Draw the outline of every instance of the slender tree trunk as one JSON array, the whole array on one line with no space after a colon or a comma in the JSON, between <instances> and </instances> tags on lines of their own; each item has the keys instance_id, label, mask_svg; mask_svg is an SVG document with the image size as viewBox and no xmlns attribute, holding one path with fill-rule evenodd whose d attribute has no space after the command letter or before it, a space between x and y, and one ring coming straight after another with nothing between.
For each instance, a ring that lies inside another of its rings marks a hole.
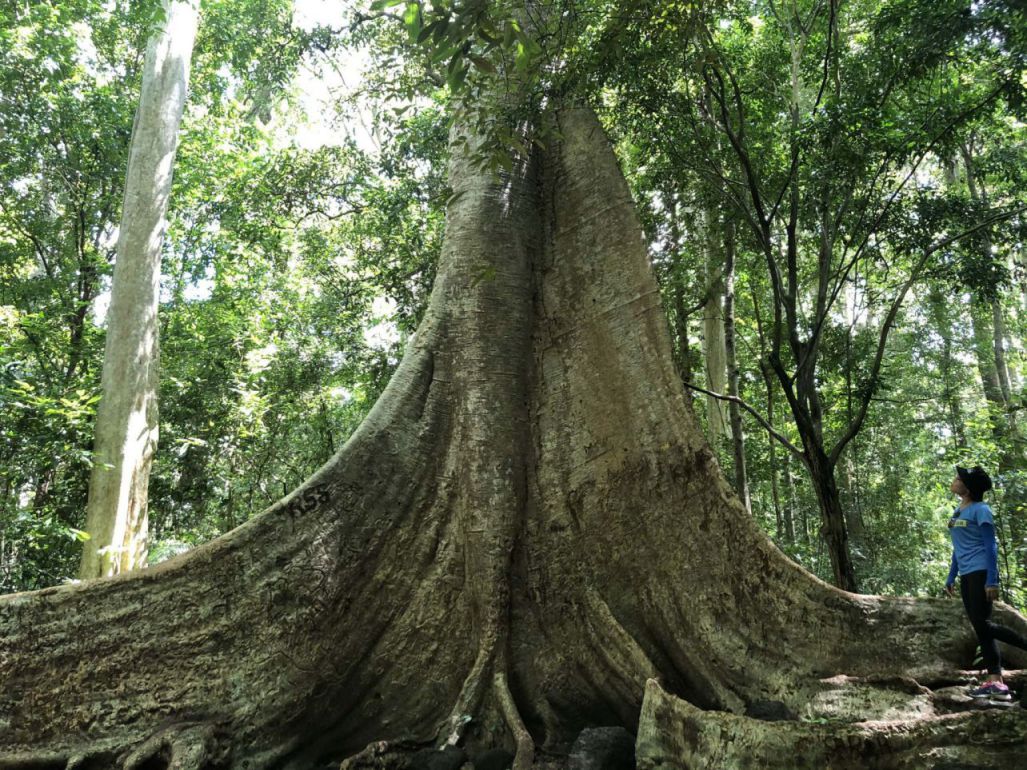
<instances>
[{"instance_id":1,"label":"slender tree trunk","mask_svg":"<svg viewBox=\"0 0 1027 770\"><path fill-rule=\"evenodd\" d=\"M1012 400L1012 386L1006 358L1005 341L1005 318L998 287L994 287L989 299L976 292L972 294L970 311L973 327L975 353L989 415L992 437L999 450L997 471L1000 478L1004 478L1001 491L1002 508L1007 515L1005 522L1012 542L1022 542L1023 534L1019 525L1027 508L1027 489L1020 479L1020 474L1027 460L1027 442L1021 432L1017 420L1017 409ZM961 147L968 190L972 199L986 209L989 204L985 180L978 176L973 153L973 137ZM982 246L985 258L993 259L990 233L985 231ZM1000 547L1007 562L1008 545L1000 541ZM1021 554L1021 568L1027 564L1027 554Z\"/></svg>"},{"instance_id":2,"label":"slender tree trunk","mask_svg":"<svg viewBox=\"0 0 1027 770\"><path fill-rule=\"evenodd\" d=\"M97 413L86 523L89 539L85 542L79 576L85 579L118 573L145 566L147 551L147 494L150 466L157 439L157 393L159 370L157 310L159 301L160 259L179 125L186 98L190 58L197 27L197 11L191 0L166 0L164 24L148 43L140 99L131 140L110 307L102 379L102 397Z\"/></svg>"},{"instance_id":3,"label":"slender tree trunk","mask_svg":"<svg viewBox=\"0 0 1027 770\"><path fill-rule=\"evenodd\" d=\"M857 481L857 460L858 444L854 438L843 453L845 468L845 484L848 500L845 506L847 527L851 542L857 545L862 538L864 528L859 496L860 486ZM852 334L857 322L857 297L853 281L846 293L845 304L847 329L845 339L846 414L846 424L851 424L855 417L853 398L853 386L852 375L854 367L852 352Z\"/></svg>"},{"instance_id":4,"label":"slender tree trunk","mask_svg":"<svg viewBox=\"0 0 1027 770\"><path fill-rule=\"evenodd\" d=\"M779 470L777 466L777 439L767 431L768 451L772 497L775 511L776 533L779 541L784 538L790 544L794 543L794 529L790 507L791 502L782 508L779 484ZM759 366L767 394L767 421L771 428L775 427L775 389L772 374L767 362L767 345L760 305L755 286L751 286L751 296L760 353Z\"/></svg>"},{"instance_id":5,"label":"slender tree trunk","mask_svg":"<svg viewBox=\"0 0 1027 770\"><path fill-rule=\"evenodd\" d=\"M334 458L295 492L223 538L146 571L0 599L0 765L9 767L210 770L308 770L345 761L345 768L402 767L435 760L432 749L459 742L472 752L501 745L515 750L514 770L530 768L534 744L562 751L589 724L623 725L655 740L682 732L642 706L661 691L715 725L725 714L803 714L824 726L824 738L867 736L859 762L824 755L833 740L808 742L815 764L847 770L886 762L899 736L936 723L947 701L928 687L951 682L972 659L972 632L953 619L951 602L852 596L816 580L781 555L746 512L724 480L679 386L661 303L628 189L598 122L588 109L560 111L549 152L496 181L454 143L450 168L453 189L440 268L424 320L391 381L369 416ZM1027 712L952 714L938 743L905 741L903 759L924 766L938 747L970 762L962 747L985 743L999 760L1015 759L1027 734ZM995 616L1023 631L1027 621L999 605ZM682 753L669 756L663 767L681 767ZM710 738L701 727L680 740Z\"/></svg>"},{"instance_id":6,"label":"slender tree trunk","mask_svg":"<svg viewBox=\"0 0 1027 770\"><path fill-rule=\"evenodd\" d=\"M789 454L786 458L786 479L789 495L789 503L785 511L785 526L791 542L795 542L795 530L794 526L797 516L801 521L802 540L804 544L809 545L809 537L808 520L802 507L799 502L792 465L793 461Z\"/></svg>"},{"instance_id":7,"label":"slender tree trunk","mask_svg":"<svg viewBox=\"0 0 1027 770\"><path fill-rule=\"evenodd\" d=\"M962 409L962 396L957 379L952 372L956 364L952 350L953 327L951 310L948 306L947 301L936 287L932 287L928 299L932 323L942 339L942 346L939 363L942 379L942 398L949 428L958 448L965 448L967 444L965 429L965 420Z\"/></svg>"},{"instance_id":8,"label":"slender tree trunk","mask_svg":"<svg viewBox=\"0 0 1027 770\"><path fill-rule=\"evenodd\" d=\"M858 467L854 457L857 446L855 442L851 442L843 456L843 461L845 465L845 481L848 501L844 507L846 522L850 543L857 547L864 534L864 524L860 494L861 486L858 476Z\"/></svg>"},{"instance_id":9,"label":"slender tree trunk","mask_svg":"<svg viewBox=\"0 0 1027 770\"><path fill-rule=\"evenodd\" d=\"M974 298L971 302L970 312L973 335L975 360L981 380L984 397L996 414L1004 414L1006 404L995 357L993 318L990 307ZM1004 440L1005 429L1000 420L992 420L997 439Z\"/></svg>"},{"instance_id":10,"label":"slender tree trunk","mask_svg":"<svg viewBox=\"0 0 1027 770\"><path fill-rule=\"evenodd\" d=\"M832 567L834 584L844 590L856 592L857 584L854 567L851 560L845 514L835 479L834 469L825 453L815 451L807 454L808 468L822 515L822 537L827 547Z\"/></svg>"},{"instance_id":11,"label":"slender tree trunk","mask_svg":"<svg viewBox=\"0 0 1027 770\"><path fill-rule=\"evenodd\" d=\"M740 398L740 376L736 353L735 304L735 269L736 251L734 223L726 216L724 224L724 345L728 376L728 392L735 400ZM741 416L741 409L737 401L730 401L729 408L735 488L748 512L752 510L746 467L745 447Z\"/></svg>"},{"instance_id":12,"label":"slender tree trunk","mask_svg":"<svg viewBox=\"0 0 1027 770\"><path fill-rule=\"evenodd\" d=\"M821 519L821 540L827 548L834 578L838 587L851 592L858 592L858 584L849 549L847 518L836 481L837 461L832 459L824 447L823 426L823 409L812 366L799 368L793 391L786 371L778 360L774 366L780 384L786 389L803 447L802 460L809 473L817 498ZM807 352L808 344L799 345L800 354Z\"/></svg>"},{"instance_id":13,"label":"slender tree trunk","mask_svg":"<svg viewBox=\"0 0 1027 770\"><path fill-rule=\"evenodd\" d=\"M704 232L706 260L707 292L708 296L703 315L705 372L707 389L719 394L725 393L727 368L724 331L724 269L723 236L719 212L709 207L706 212ZM729 437L729 427L724 401L712 396L707 396L708 428L711 442L717 447Z\"/></svg>"},{"instance_id":14,"label":"slender tree trunk","mask_svg":"<svg viewBox=\"0 0 1027 770\"><path fill-rule=\"evenodd\" d=\"M688 386L694 377L691 369L691 354L689 334L689 312L685 304L684 288L680 279L680 270L676 269L681 257L681 230L678 218L676 197L673 191L666 191L664 195L668 208L669 237L672 266L671 273L672 279L674 351L677 368L683 383ZM686 397L692 402L692 392L686 389Z\"/></svg>"},{"instance_id":15,"label":"slender tree trunk","mask_svg":"<svg viewBox=\"0 0 1027 770\"><path fill-rule=\"evenodd\" d=\"M685 303L683 287L676 281L673 290L675 313L674 333L677 344L675 349L676 353L675 359L682 382L687 385L693 381L693 374L691 368L691 353L688 324L689 317ZM687 397L692 400L691 391Z\"/></svg>"},{"instance_id":16,"label":"slender tree trunk","mask_svg":"<svg viewBox=\"0 0 1027 770\"><path fill-rule=\"evenodd\" d=\"M999 296L994 296L991 301L993 338L994 358L1000 391L1008 414L1011 400L1012 387L1010 373L1008 367L1005 347L1006 327L1002 305Z\"/></svg>"},{"instance_id":17,"label":"slender tree trunk","mask_svg":"<svg viewBox=\"0 0 1027 770\"><path fill-rule=\"evenodd\" d=\"M971 312L976 356L986 399L991 407L992 432L1001 451L999 471L1020 467L1023 460L1024 441L1017 426L1015 410L1011 402L1011 386L1005 351L1005 321L997 286L987 300L975 293L971 300ZM961 146L968 190L972 199L985 208L990 204L985 179L978 177L973 151L973 136ZM992 244L989 231L985 231L982 248L987 259L992 258Z\"/></svg>"},{"instance_id":18,"label":"slender tree trunk","mask_svg":"<svg viewBox=\"0 0 1027 770\"><path fill-rule=\"evenodd\" d=\"M773 506L775 511L776 535L779 540L786 538L789 544L794 543L794 533L790 513L782 509L779 480L779 472L777 460L777 443L775 438L768 433L767 437L768 445L768 456ZM774 401L774 393L772 384L768 382L767 395L767 419L770 426L775 426Z\"/></svg>"}]
</instances>

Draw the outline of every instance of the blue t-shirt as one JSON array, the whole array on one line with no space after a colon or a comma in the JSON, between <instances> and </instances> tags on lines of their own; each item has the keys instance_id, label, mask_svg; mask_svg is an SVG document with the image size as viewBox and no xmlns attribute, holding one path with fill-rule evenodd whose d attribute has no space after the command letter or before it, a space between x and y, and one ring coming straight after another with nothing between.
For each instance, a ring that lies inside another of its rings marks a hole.
<instances>
[{"instance_id":1,"label":"blue t-shirt","mask_svg":"<svg viewBox=\"0 0 1027 770\"><path fill-rule=\"evenodd\" d=\"M963 575L982 570L987 570L986 586L998 586L997 553L997 544L995 536L993 516L990 508L985 502L973 502L962 510L957 507L948 523L948 531L953 544L953 554L948 583L954 582L956 574Z\"/></svg>"}]
</instances>

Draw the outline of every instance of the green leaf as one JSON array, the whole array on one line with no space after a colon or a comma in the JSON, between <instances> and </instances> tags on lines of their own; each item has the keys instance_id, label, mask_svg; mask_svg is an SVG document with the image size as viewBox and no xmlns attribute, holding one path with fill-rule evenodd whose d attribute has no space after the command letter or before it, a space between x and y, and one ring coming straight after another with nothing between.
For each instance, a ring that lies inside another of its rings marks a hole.
<instances>
[{"instance_id":1,"label":"green leaf","mask_svg":"<svg viewBox=\"0 0 1027 770\"><path fill-rule=\"evenodd\" d=\"M473 54L469 54L468 58L470 59L479 70L492 74L496 74L496 69L492 63L486 58Z\"/></svg>"},{"instance_id":2,"label":"green leaf","mask_svg":"<svg viewBox=\"0 0 1027 770\"><path fill-rule=\"evenodd\" d=\"M452 56L459 51L459 47L455 45L441 47L432 54L431 53L430 60L434 63L438 63Z\"/></svg>"},{"instance_id":3,"label":"green leaf","mask_svg":"<svg viewBox=\"0 0 1027 770\"><path fill-rule=\"evenodd\" d=\"M469 67L463 65L458 67L455 71L451 72L447 78L447 83L452 91L458 91L463 84L467 75Z\"/></svg>"},{"instance_id":4,"label":"green leaf","mask_svg":"<svg viewBox=\"0 0 1027 770\"><path fill-rule=\"evenodd\" d=\"M493 265L483 265L481 269L472 281L471 286L477 286L482 280L491 281L495 280L497 273L496 267Z\"/></svg>"},{"instance_id":5,"label":"green leaf","mask_svg":"<svg viewBox=\"0 0 1027 770\"><path fill-rule=\"evenodd\" d=\"M526 71L530 62L530 56L527 48L521 40L517 42L515 57L515 66L518 70L523 72Z\"/></svg>"},{"instance_id":6,"label":"green leaf","mask_svg":"<svg viewBox=\"0 0 1027 770\"><path fill-rule=\"evenodd\" d=\"M423 28L417 36L416 43L422 44L447 20L443 19L439 19L432 22Z\"/></svg>"},{"instance_id":7,"label":"green leaf","mask_svg":"<svg viewBox=\"0 0 1027 770\"><path fill-rule=\"evenodd\" d=\"M415 2L413 3L407 3L403 17L404 24L406 25L409 35L412 40L416 40L420 35L422 24L422 18L420 4Z\"/></svg>"}]
</instances>

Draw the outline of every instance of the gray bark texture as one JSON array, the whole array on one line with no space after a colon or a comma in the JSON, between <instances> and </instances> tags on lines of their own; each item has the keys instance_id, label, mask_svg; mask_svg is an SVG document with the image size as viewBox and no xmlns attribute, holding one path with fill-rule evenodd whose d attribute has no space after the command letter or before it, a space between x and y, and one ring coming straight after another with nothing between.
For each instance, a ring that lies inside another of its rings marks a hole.
<instances>
[{"instance_id":1,"label":"gray bark texture","mask_svg":"<svg viewBox=\"0 0 1027 770\"><path fill-rule=\"evenodd\" d=\"M80 570L81 579L112 575L147 565L147 502L150 467L157 440L157 394L159 381L158 322L161 252L180 123L186 98L191 55L197 28L198 11L194 0L164 0L164 24L148 41L139 103L130 144L124 200L111 293L102 377L102 396L97 413L87 508L87 534Z\"/></svg>"},{"instance_id":2,"label":"gray bark texture","mask_svg":"<svg viewBox=\"0 0 1027 770\"><path fill-rule=\"evenodd\" d=\"M655 717L646 681L658 679L666 696L714 719L756 711L769 701L798 716L843 682L907 681L914 690L952 681L972 659L974 641L957 602L853 596L826 585L785 558L753 523L723 478L689 408L674 368L667 326L631 198L608 142L590 109L567 108L556 114L558 141L496 182L457 152L449 168L454 189L442 262L424 321L381 400L338 454L295 492L226 536L149 570L0 599L0 768L234 768L404 767L403 757L450 744L515 752L515 769L532 767L535 748L564 753L585 726L621 725L642 736L665 735L678 752L662 766L678 766L690 741L675 720ZM947 729L952 740L971 740L982 731L1027 733L1027 711L953 719ZM1025 631L1024 619L1003 608L998 618ZM860 718L857 698L838 730Z\"/></svg>"}]
</instances>

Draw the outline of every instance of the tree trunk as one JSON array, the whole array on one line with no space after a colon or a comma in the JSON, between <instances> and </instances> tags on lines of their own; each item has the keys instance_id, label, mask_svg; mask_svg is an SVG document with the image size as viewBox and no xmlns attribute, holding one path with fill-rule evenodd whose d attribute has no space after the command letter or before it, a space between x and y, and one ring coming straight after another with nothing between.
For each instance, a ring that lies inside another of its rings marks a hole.
<instances>
[{"instance_id":1,"label":"tree trunk","mask_svg":"<svg viewBox=\"0 0 1027 770\"><path fill-rule=\"evenodd\" d=\"M794 529L790 511L787 506L783 510L779 485L779 471L777 461L777 450L776 439L768 433L767 437L768 447L768 460L770 476L772 497L775 515L776 528L775 532L778 540L784 540L790 544L794 544ZM773 390L768 380L767 397L767 420L771 427L775 425Z\"/></svg>"},{"instance_id":2,"label":"tree trunk","mask_svg":"<svg viewBox=\"0 0 1027 770\"><path fill-rule=\"evenodd\" d=\"M674 333L677 344L675 348L677 365L682 383L686 385L692 383L691 356L688 323L689 318L684 299L684 291L680 284L675 282L673 290L675 313ZM690 392L688 397L690 404L692 400Z\"/></svg>"},{"instance_id":3,"label":"tree trunk","mask_svg":"<svg viewBox=\"0 0 1027 770\"><path fill-rule=\"evenodd\" d=\"M740 376L735 347L735 262L736 257L734 224L728 216L724 223L724 345L728 376L728 393L735 399L740 399ZM752 512L746 465L744 436L741 417L741 409L737 400L729 401L730 431L732 442L735 489L748 513Z\"/></svg>"},{"instance_id":4,"label":"tree trunk","mask_svg":"<svg viewBox=\"0 0 1027 770\"><path fill-rule=\"evenodd\" d=\"M767 435L770 476L776 525L776 535L779 541L783 539L789 544L794 544L795 538L792 511L794 494L790 498L787 506L782 507L779 485L779 474L776 456L777 440L768 430ZM750 286L754 320L755 318L760 353L759 366L767 396L767 421L772 429L775 425L775 403L774 396L775 388L771 370L767 362L766 337L760 309L760 305L755 286ZM790 469L788 483L791 492ZM786 463L790 458L786 450Z\"/></svg>"},{"instance_id":5,"label":"tree trunk","mask_svg":"<svg viewBox=\"0 0 1027 770\"><path fill-rule=\"evenodd\" d=\"M719 394L725 393L727 368L724 332L724 280L723 237L719 212L711 208L706 211L706 225L704 235L706 242L707 299L703 311L704 333L703 337L706 383L707 389ZM708 431L711 442L718 447L730 436L725 406L721 399L707 395Z\"/></svg>"},{"instance_id":6,"label":"tree trunk","mask_svg":"<svg viewBox=\"0 0 1027 770\"><path fill-rule=\"evenodd\" d=\"M674 356L682 382L686 385L692 383L691 356L688 322L690 313L685 304L684 290L677 266L681 258L681 230L678 218L676 198L672 190L664 193L668 208L669 236L672 265L671 271L672 279ZM685 391L690 404L692 400L691 391Z\"/></svg>"},{"instance_id":7,"label":"tree trunk","mask_svg":"<svg viewBox=\"0 0 1027 770\"><path fill-rule=\"evenodd\" d=\"M197 26L197 10L190 0L165 0L163 28L152 36L147 47L140 99L130 146L124 204L119 232L102 375L102 397L97 410L92 469L88 497L86 530L90 536L84 545L79 577L86 579L115 574L145 566L147 553L147 495L150 466L157 439L158 315L161 251L179 127L186 97L190 59Z\"/></svg>"},{"instance_id":8,"label":"tree trunk","mask_svg":"<svg viewBox=\"0 0 1027 770\"><path fill-rule=\"evenodd\" d=\"M1021 468L1024 460L1024 442L1016 422L1016 411L1011 401L1012 393L1005 352L1005 320L997 285L986 299L975 292L971 300L971 314L973 325L975 350L986 399L991 407L991 423L993 435L1000 449L999 472ZM986 181L975 169L973 146L973 135L961 147L968 191L972 200L986 208L990 206ZM985 229L981 248L986 258L993 259L991 232ZM1016 506L1023 505L1022 499L1014 501Z\"/></svg>"},{"instance_id":9,"label":"tree trunk","mask_svg":"<svg viewBox=\"0 0 1027 770\"><path fill-rule=\"evenodd\" d=\"M470 750L500 745L516 749L516 770L530 766L533 744L560 751L584 726L618 724L637 729L647 680L659 677L664 692L695 707L743 714L771 701L794 713L831 698L825 676L913 678L928 686L950 680L972 660L974 641L955 602L853 596L817 580L783 557L746 513L720 473L677 381L667 327L630 196L603 131L589 110L569 109L557 114L559 143L497 182L455 148L449 168L454 189L440 269L426 315L393 379L366 420L334 457L298 490L223 538L149 570L0 599L0 766L47 768L278 768L308 770L353 755L346 767L384 767L404 750L461 742ZM1007 722L957 714L944 722L948 744L960 745ZM1027 630L1024 619L1000 607L1003 622ZM1009 719L1021 736L1027 734L1027 711Z\"/></svg>"},{"instance_id":10,"label":"tree trunk","mask_svg":"<svg viewBox=\"0 0 1027 770\"><path fill-rule=\"evenodd\" d=\"M1001 302L999 296L994 296L991 300L994 357L999 384L1004 402L1008 405L1011 399L1011 386L1010 375L1006 360L1005 341L1005 321Z\"/></svg>"},{"instance_id":11,"label":"tree trunk","mask_svg":"<svg viewBox=\"0 0 1027 770\"><path fill-rule=\"evenodd\" d=\"M858 590L855 572L850 556L846 518L837 486L833 467L822 453L813 453L812 460L809 464L809 470L822 516L822 536L827 548L832 567L834 584L841 589L854 592Z\"/></svg>"},{"instance_id":12,"label":"tree trunk","mask_svg":"<svg viewBox=\"0 0 1027 770\"><path fill-rule=\"evenodd\" d=\"M801 511L792 467L793 461L791 455L786 455L786 477L789 495L789 503L786 509L785 518L786 532L790 533L789 542L795 542L795 530L794 525L796 517L801 518L802 541L809 545L809 535L808 520L804 510L799 517Z\"/></svg>"},{"instance_id":13,"label":"tree trunk","mask_svg":"<svg viewBox=\"0 0 1027 770\"><path fill-rule=\"evenodd\" d=\"M953 376L953 369L956 364L952 348L953 325L951 312L946 299L937 287L932 287L928 302L932 323L942 339L942 345L940 365L942 380L942 397L948 424L956 445L960 449L965 449L967 443L958 378Z\"/></svg>"}]
</instances>

